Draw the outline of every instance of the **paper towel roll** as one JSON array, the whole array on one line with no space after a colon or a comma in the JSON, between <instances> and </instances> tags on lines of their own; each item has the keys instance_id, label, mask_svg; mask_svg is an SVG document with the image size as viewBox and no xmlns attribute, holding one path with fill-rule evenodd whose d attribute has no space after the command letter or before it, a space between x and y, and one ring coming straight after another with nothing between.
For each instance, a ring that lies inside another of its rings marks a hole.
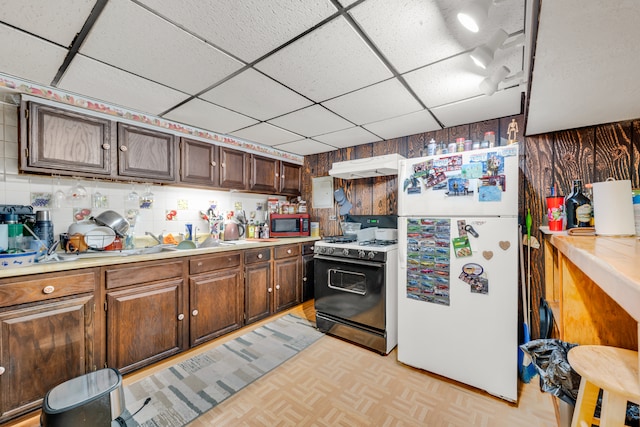
<instances>
[{"instance_id":1,"label":"paper towel roll","mask_svg":"<svg viewBox=\"0 0 640 427\"><path fill-rule=\"evenodd\" d=\"M593 183L593 202L595 229L596 235L611 236L624 236L635 235L635 225L631 184L630 180L612 180L603 182Z\"/></svg>"}]
</instances>

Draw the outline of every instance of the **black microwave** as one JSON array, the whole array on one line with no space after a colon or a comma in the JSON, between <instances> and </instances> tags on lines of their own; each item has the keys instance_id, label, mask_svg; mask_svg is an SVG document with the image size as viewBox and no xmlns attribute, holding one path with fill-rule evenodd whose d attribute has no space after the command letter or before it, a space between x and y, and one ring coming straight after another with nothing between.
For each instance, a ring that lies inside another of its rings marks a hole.
<instances>
[{"instance_id":1,"label":"black microwave","mask_svg":"<svg viewBox=\"0 0 640 427\"><path fill-rule=\"evenodd\" d=\"M297 237L310 236L310 215L305 213L291 214L280 214L272 213L269 220L270 230L270 237Z\"/></svg>"}]
</instances>

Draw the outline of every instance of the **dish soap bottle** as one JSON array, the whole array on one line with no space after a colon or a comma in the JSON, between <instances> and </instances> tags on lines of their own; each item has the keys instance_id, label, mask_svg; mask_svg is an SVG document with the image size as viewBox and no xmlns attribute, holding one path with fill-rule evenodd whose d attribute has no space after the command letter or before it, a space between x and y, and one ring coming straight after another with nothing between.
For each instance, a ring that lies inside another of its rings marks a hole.
<instances>
[{"instance_id":1,"label":"dish soap bottle","mask_svg":"<svg viewBox=\"0 0 640 427\"><path fill-rule=\"evenodd\" d=\"M568 195L565 201L565 210L567 221L566 229L578 227L591 227L592 210L591 201L583 193L582 180L577 179L573 181L573 188L572 193Z\"/></svg>"}]
</instances>

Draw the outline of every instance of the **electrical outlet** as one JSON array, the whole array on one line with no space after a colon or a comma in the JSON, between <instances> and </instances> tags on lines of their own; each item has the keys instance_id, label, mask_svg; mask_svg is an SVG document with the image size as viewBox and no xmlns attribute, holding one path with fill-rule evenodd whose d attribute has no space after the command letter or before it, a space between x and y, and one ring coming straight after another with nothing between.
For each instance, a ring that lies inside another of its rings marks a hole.
<instances>
[{"instance_id":1,"label":"electrical outlet","mask_svg":"<svg viewBox=\"0 0 640 427\"><path fill-rule=\"evenodd\" d=\"M329 220L334 221L338 220L337 219L337 216L333 215L332 214L329 218Z\"/></svg>"}]
</instances>

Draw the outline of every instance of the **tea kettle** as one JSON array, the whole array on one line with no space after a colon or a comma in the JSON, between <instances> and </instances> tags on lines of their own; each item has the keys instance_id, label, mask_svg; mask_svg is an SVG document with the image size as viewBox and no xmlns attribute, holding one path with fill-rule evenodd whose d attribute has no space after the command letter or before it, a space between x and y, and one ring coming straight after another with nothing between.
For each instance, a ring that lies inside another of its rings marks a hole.
<instances>
[{"instance_id":1,"label":"tea kettle","mask_svg":"<svg viewBox=\"0 0 640 427\"><path fill-rule=\"evenodd\" d=\"M229 219L224 222L224 240L227 241L237 240L241 237L244 236L245 228L244 226L233 219Z\"/></svg>"}]
</instances>

